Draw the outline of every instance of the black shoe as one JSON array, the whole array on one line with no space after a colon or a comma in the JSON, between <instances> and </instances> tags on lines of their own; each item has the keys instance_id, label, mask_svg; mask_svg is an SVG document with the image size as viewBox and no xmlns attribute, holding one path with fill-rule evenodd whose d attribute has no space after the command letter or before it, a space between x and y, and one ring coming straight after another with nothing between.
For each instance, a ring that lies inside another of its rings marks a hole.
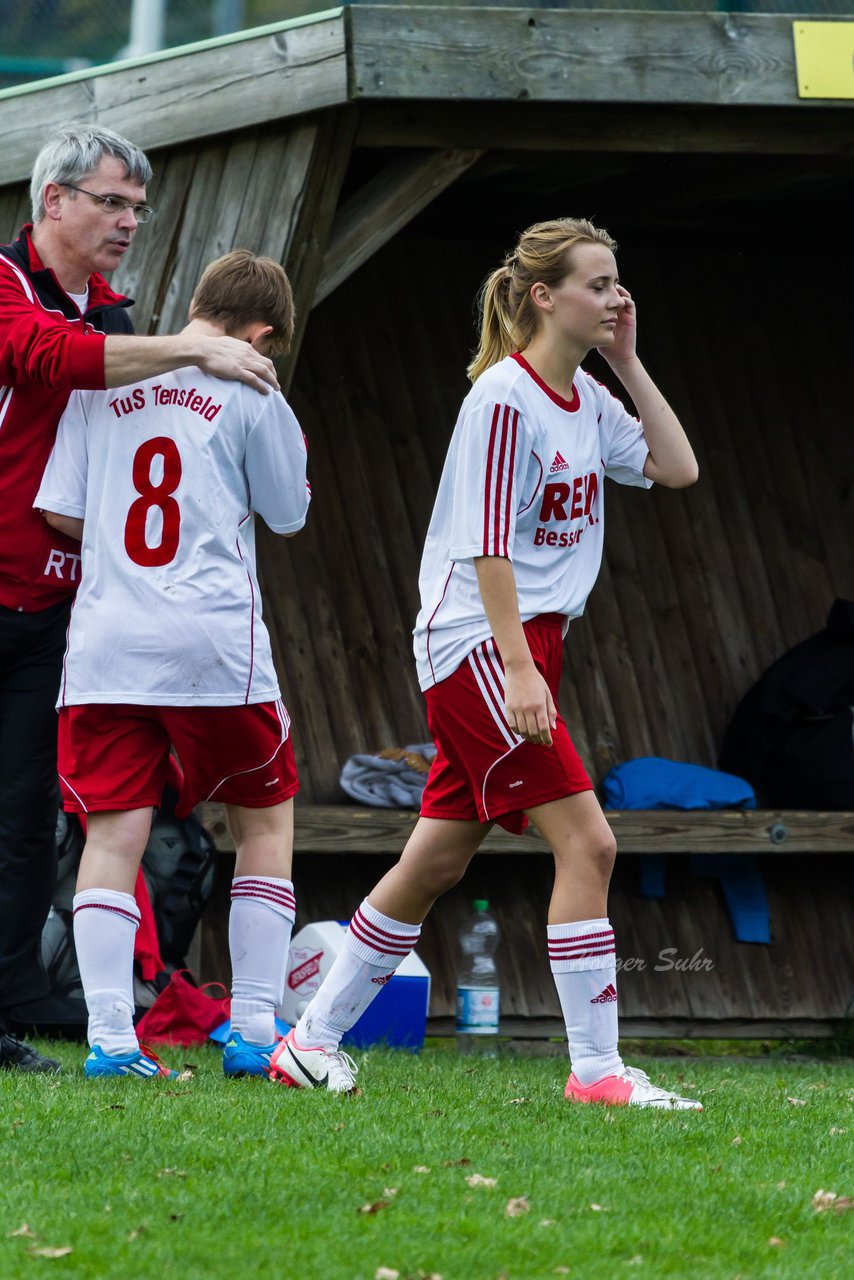
<instances>
[{"instance_id":1,"label":"black shoe","mask_svg":"<svg viewBox=\"0 0 854 1280\"><path fill-rule=\"evenodd\" d=\"M35 1048L9 1033L4 1033L0 1038L0 1069L15 1070L32 1073L57 1073L61 1071L61 1065L59 1061L41 1054Z\"/></svg>"}]
</instances>

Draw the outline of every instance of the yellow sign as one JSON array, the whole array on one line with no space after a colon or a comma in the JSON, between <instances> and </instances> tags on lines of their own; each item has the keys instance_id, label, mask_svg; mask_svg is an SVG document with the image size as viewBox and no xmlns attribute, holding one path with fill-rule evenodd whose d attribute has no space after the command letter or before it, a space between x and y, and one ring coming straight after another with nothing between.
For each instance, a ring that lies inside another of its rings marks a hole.
<instances>
[{"instance_id":1,"label":"yellow sign","mask_svg":"<svg viewBox=\"0 0 854 1280\"><path fill-rule=\"evenodd\" d=\"M794 40L799 98L854 99L854 21L822 22L799 21L793 23Z\"/></svg>"}]
</instances>

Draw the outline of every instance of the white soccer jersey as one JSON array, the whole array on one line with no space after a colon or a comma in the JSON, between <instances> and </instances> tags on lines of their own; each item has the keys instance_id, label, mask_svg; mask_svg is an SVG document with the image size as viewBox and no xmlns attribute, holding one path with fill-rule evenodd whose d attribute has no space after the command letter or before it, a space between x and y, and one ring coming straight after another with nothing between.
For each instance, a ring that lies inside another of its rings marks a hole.
<instances>
[{"instance_id":1,"label":"white soccer jersey","mask_svg":"<svg viewBox=\"0 0 854 1280\"><path fill-rule=\"evenodd\" d=\"M58 705L122 703L176 706L225 706L274 701L280 696L256 578L253 511L258 512L275 533L291 533L303 527L309 502L305 441L294 414L279 393L262 394L241 383L216 379L192 367L107 392L74 392L70 398L34 506L84 520L82 580L72 614Z\"/></svg>"},{"instance_id":2,"label":"white soccer jersey","mask_svg":"<svg viewBox=\"0 0 854 1280\"><path fill-rule=\"evenodd\" d=\"M499 556L512 560L522 621L547 613L580 617L598 573L603 552L604 475L624 484L648 487L653 483L642 475L648 452L641 425L608 390L580 368L574 381L572 401L566 401L547 387L520 355L506 357L482 374L464 401L449 448L425 544L419 581L422 602L414 633L416 664L422 690L448 677L480 642L490 635L473 564L474 557Z\"/></svg>"}]
</instances>

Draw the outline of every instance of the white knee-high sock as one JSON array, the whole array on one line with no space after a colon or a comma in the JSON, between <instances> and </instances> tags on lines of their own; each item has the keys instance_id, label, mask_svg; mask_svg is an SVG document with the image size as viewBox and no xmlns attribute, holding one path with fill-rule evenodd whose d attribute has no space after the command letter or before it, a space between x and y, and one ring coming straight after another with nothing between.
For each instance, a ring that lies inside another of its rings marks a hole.
<instances>
[{"instance_id":1,"label":"white knee-high sock","mask_svg":"<svg viewBox=\"0 0 854 1280\"><path fill-rule=\"evenodd\" d=\"M106 1054L119 1055L134 1052L139 1046L133 1023L134 1006L133 983L133 954L135 934L140 920L139 909L132 894L103 889L92 889L76 894L73 900L73 930L75 946L88 1013L88 1040L90 1045L98 1045Z\"/></svg>"},{"instance_id":2,"label":"white knee-high sock","mask_svg":"<svg viewBox=\"0 0 854 1280\"><path fill-rule=\"evenodd\" d=\"M555 981L566 1027L572 1070L582 1085L589 1085L620 1070L623 1064L618 1051L618 1030L615 947L613 930L608 920L600 919L548 926L548 945L551 970Z\"/></svg>"},{"instance_id":3,"label":"white knee-high sock","mask_svg":"<svg viewBox=\"0 0 854 1280\"><path fill-rule=\"evenodd\" d=\"M380 913L365 899L352 918L342 948L320 987L296 1025L294 1037L302 1045L322 1045L328 1049L336 1049L344 1033L352 1027L416 944L420 936L421 926L396 921Z\"/></svg>"},{"instance_id":4,"label":"white knee-high sock","mask_svg":"<svg viewBox=\"0 0 854 1280\"><path fill-rule=\"evenodd\" d=\"M292 881L275 877L241 876L233 879L229 920L229 946L233 972L231 1012L232 1029L250 1043L267 1046L276 1039L275 1011L282 998L289 946L295 915L295 899Z\"/></svg>"}]
</instances>

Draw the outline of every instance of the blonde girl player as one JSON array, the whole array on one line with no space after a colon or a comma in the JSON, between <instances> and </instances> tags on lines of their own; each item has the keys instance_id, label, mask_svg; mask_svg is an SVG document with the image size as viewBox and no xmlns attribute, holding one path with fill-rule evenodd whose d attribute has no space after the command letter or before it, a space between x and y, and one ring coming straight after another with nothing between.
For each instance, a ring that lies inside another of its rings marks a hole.
<instances>
[{"instance_id":1,"label":"blonde girl player","mask_svg":"<svg viewBox=\"0 0 854 1280\"><path fill-rule=\"evenodd\" d=\"M602 556L605 476L627 485L684 487L697 481L697 463L682 427L637 357L635 303L618 280L613 239L584 220L560 219L531 226L483 287L480 345L468 372L474 385L460 408L424 548L420 577L421 607L414 634L417 668L437 753L425 790L419 821L398 863L384 876L354 914L340 955L300 1020L271 1056L271 1077L290 1085L346 1090L353 1085L353 1063L337 1049L342 1038L418 940L422 922L438 896L459 882L492 822L518 833L530 818L554 851L555 881L548 914L547 947L567 1031L571 1069L564 1096L571 1101L697 1110L700 1104L654 1086L642 1071L624 1065L618 1051L615 944L607 913L607 894L616 845L556 704L564 639L570 619L581 616ZM579 366L592 347L600 350L638 409L640 421Z\"/></svg>"},{"instance_id":2,"label":"blonde girl player","mask_svg":"<svg viewBox=\"0 0 854 1280\"><path fill-rule=\"evenodd\" d=\"M281 995L295 906L291 870L294 795L298 787L287 713L281 700L255 572L253 511L276 533L290 535L303 526L309 504L305 440L294 415L279 392L262 395L239 382L225 382L192 367L104 392L75 392L68 403L36 502L51 522L82 539L82 581L71 619L59 698L59 772L65 809L87 814L87 834L73 906L74 937L89 1016L86 1077L119 1076L147 1079L174 1074L138 1042L133 1023L133 940L140 917L132 891L174 745L184 772L178 817L206 798L225 802L238 852L228 928L233 974L230 1039L222 1057L226 1076L265 1076L277 1037L273 1014ZM189 339L227 334L272 355L289 347L295 322L290 284L280 264L240 249L212 263L202 276L190 308Z\"/></svg>"}]
</instances>

